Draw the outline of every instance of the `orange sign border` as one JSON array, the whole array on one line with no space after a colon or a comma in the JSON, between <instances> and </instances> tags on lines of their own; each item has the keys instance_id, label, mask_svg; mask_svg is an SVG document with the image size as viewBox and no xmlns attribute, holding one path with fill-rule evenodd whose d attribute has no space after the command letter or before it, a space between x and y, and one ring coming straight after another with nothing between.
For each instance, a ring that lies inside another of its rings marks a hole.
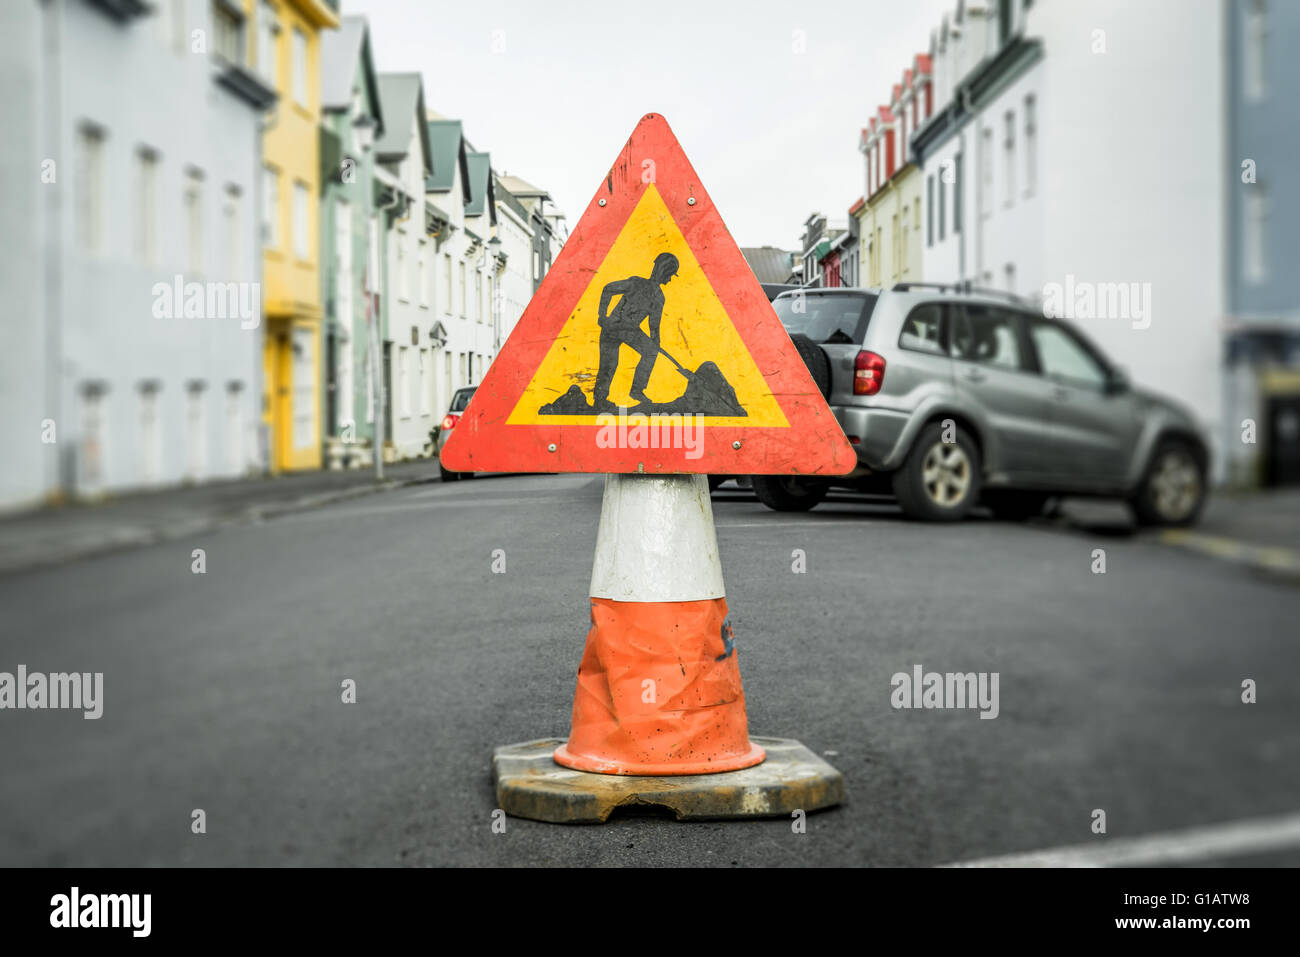
<instances>
[{"instance_id":1,"label":"orange sign border","mask_svg":"<svg viewBox=\"0 0 1300 957\"><path fill-rule=\"evenodd\" d=\"M482 381L442 452L442 466L458 472L530 472L770 474L846 474L857 465L857 457L665 119L651 112L641 119ZM653 160L654 184L788 421L789 427L704 426L699 432L699 458L688 458L685 448L600 448L596 440L601 424L506 424L507 420L645 191L643 160Z\"/></svg>"}]
</instances>

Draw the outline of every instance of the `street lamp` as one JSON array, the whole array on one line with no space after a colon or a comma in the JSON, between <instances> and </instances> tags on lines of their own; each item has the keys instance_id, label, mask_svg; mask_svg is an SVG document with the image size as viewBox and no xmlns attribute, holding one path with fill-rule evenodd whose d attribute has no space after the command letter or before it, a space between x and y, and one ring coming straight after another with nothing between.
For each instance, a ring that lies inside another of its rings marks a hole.
<instances>
[{"instance_id":1,"label":"street lamp","mask_svg":"<svg viewBox=\"0 0 1300 957\"><path fill-rule=\"evenodd\" d=\"M494 356L500 351L500 336L499 281L498 273L499 269L498 257L503 246L498 236L493 235L487 244L487 248L491 265L490 279L491 283L490 304L493 328L493 352Z\"/></svg>"}]
</instances>

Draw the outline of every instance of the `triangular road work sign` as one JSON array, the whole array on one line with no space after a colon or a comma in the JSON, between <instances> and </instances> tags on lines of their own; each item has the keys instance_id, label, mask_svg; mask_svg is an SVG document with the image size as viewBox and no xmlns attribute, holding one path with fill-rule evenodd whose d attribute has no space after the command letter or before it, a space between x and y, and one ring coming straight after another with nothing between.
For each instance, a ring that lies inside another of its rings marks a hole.
<instances>
[{"instance_id":1,"label":"triangular road work sign","mask_svg":"<svg viewBox=\"0 0 1300 957\"><path fill-rule=\"evenodd\" d=\"M442 466L453 471L765 474L847 474L857 463L853 450L664 118L650 113L640 121L492 365L442 451Z\"/></svg>"}]
</instances>

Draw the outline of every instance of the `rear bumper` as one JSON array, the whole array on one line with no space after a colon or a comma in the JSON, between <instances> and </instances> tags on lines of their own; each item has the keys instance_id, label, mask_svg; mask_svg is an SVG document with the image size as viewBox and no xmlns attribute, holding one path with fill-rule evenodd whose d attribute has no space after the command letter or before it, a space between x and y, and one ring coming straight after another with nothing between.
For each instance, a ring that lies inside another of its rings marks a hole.
<instances>
[{"instance_id":1,"label":"rear bumper","mask_svg":"<svg viewBox=\"0 0 1300 957\"><path fill-rule=\"evenodd\" d=\"M855 449L860 464L877 471L896 468L901 462L905 450L901 448L901 441L911 414L902 411L874 408L833 406L832 410L844 432Z\"/></svg>"}]
</instances>

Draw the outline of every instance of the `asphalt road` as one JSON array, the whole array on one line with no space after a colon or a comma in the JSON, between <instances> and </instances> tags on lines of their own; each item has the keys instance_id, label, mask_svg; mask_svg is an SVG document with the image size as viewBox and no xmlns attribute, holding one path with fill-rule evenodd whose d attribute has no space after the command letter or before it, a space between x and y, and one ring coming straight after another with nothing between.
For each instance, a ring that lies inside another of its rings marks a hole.
<instances>
[{"instance_id":1,"label":"asphalt road","mask_svg":"<svg viewBox=\"0 0 1300 957\"><path fill-rule=\"evenodd\" d=\"M509 819L505 833L493 833L492 747L567 732L575 675L588 622L587 594L602 478L511 476L415 487L196 537L0 578L0 671L104 671L104 716L88 722L78 712L0 711L0 865L925 865L1164 832L1297 811L1300 799L1300 590L1161 543L1057 523L927 526L904 521L890 505L834 499L808 515L773 514L744 493L717 494L714 506L752 733L799 738L846 774L847 803L811 816L802 835L785 820L685 824L654 817L621 817L604 826L566 827ZM1000 716L981 721L975 711L893 710L890 677L920 664L927 670L1000 673ZM1258 681L1258 703L1240 702L1244 678ZM206 550L206 574L192 574L192 548ZM1107 835L1092 834L1093 809L1106 810ZM807 574L792 573L792 549L806 550ZM1300 864L1300 853L1282 850L1263 862ZM192 810L206 812L206 834L191 833ZM1106 574L1091 572L1096 547L1106 548ZM506 573L491 573L493 549L505 550ZM356 704L341 701L343 680L356 681Z\"/></svg>"}]
</instances>

